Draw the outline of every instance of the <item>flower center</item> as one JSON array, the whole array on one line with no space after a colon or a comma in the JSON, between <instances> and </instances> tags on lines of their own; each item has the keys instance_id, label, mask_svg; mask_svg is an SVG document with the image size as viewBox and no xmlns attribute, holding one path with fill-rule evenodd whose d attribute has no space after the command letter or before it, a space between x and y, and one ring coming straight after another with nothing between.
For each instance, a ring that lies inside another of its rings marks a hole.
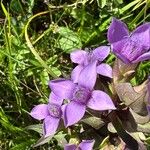
<instances>
[{"instance_id":1,"label":"flower center","mask_svg":"<svg viewBox=\"0 0 150 150\"><path fill-rule=\"evenodd\" d=\"M73 94L73 100L80 103L85 104L87 103L90 98L91 94L90 95L91 92L87 89L83 87L77 86Z\"/></svg>"},{"instance_id":2,"label":"flower center","mask_svg":"<svg viewBox=\"0 0 150 150\"><path fill-rule=\"evenodd\" d=\"M96 58L94 56L93 52L91 51L87 53L89 54L88 55L84 62L84 64L85 66L93 62Z\"/></svg>"},{"instance_id":3,"label":"flower center","mask_svg":"<svg viewBox=\"0 0 150 150\"><path fill-rule=\"evenodd\" d=\"M59 105L53 103L49 103L49 114L53 117L60 118L62 114L62 113L61 109Z\"/></svg>"}]
</instances>

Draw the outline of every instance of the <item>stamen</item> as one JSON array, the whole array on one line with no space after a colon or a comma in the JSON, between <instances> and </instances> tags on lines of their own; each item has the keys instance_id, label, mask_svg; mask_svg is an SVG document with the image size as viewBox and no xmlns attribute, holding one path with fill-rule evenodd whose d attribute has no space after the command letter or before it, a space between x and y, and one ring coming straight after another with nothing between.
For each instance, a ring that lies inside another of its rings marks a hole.
<instances>
[{"instance_id":1,"label":"stamen","mask_svg":"<svg viewBox=\"0 0 150 150\"><path fill-rule=\"evenodd\" d=\"M50 103L49 106L49 112L52 117L60 118L62 114L60 106L56 104L52 103Z\"/></svg>"},{"instance_id":2,"label":"stamen","mask_svg":"<svg viewBox=\"0 0 150 150\"><path fill-rule=\"evenodd\" d=\"M91 94L90 95L91 92L87 89L83 87L79 87L79 85L75 90L73 94L73 100L83 104L86 104L90 98Z\"/></svg>"}]
</instances>

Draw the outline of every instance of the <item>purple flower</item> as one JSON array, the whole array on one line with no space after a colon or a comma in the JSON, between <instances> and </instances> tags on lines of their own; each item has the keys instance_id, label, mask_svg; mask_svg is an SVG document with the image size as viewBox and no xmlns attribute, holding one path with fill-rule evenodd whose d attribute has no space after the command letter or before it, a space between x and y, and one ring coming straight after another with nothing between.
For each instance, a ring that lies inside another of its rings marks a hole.
<instances>
[{"instance_id":1,"label":"purple flower","mask_svg":"<svg viewBox=\"0 0 150 150\"><path fill-rule=\"evenodd\" d=\"M112 48L114 54L125 63L127 64L132 63L137 63L146 60L150 59L150 23L146 23L140 26L136 29L130 34L129 33L129 32L126 25L122 22L121 21L114 18L113 18L112 22L108 30L108 40L111 44Z\"/></svg>"},{"instance_id":2,"label":"purple flower","mask_svg":"<svg viewBox=\"0 0 150 150\"><path fill-rule=\"evenodd\" d=\"M94 142L96 141L92 140L83 140L78 146L74 144L67 144L64 149L65 150L92 150L94 145Z\"/></svg>"},{"instance_id":3,"label":"purple flower","mask_svg":"<svg viewBox=\"0 0 150 150\"><path fill-rule=\"evenodd\" d=\"M97 66L97 73L104 76L112 78L112 69L108 64L102 63L101 62L108 56L110 51L110 47L108 46L101 46L97 48L90 52L82 51L84 50L79 50L73 51L70 55L70 57L72 61L73 62L78 64L78 66L76 66L72 72L71 77L73 79L74 83L77 83L78 82L78 78L80 74L80 73L83 69L84 68L89 64L95 61L96 60L98 61Z\"/></svg>"},{"instance_id":4,"label":"purple flower","mask_svg":"<svg viewBox=\"0 0 150 150\"><path fill-rule=\"evenodd\" d=\"M111 99L105 92L98 90L93 90L96 80L97 73L96 72L96 65L97 61L94 61L94 62L90 64L82 70L79 76L78 83L78 84L73 83L73 81L72 80L60 79L50 81L50 84L49 84L52 91L56 95L63 99L69 99L70 101L70 103L64 105L63 109L63 113L64 121L65 126L69 126L74 124L78 122L84 115L86 110L86 106L92 109L97 110L102 110L115 109L115 107Z\"/></svg>"},{"instance_id":5,"label":"purple flower","mask_svg":"<svg viewBox=\"0 0 150 150\"><path fill-rule=\"evenodd\" d=\"M61 99L53 93L51 93L50 98L50 102L47 104L41 104L34 107L31 112L30 115L34 118L38 120L43 120L44 118L43 125L43 130L44 128L43 133L46 138L47 137L50 135L56 134L55 133L58 127L60 120L62 116L62 107L61 105L63 101L63 99Z\"/></svg>"}]
</instances>

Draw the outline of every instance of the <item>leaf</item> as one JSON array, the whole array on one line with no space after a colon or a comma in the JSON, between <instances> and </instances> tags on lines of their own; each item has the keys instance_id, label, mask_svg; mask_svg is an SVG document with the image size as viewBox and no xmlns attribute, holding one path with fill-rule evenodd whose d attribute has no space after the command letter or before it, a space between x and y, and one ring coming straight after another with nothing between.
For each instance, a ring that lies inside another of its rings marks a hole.
<instances>
[{"instance_id":1,"label":"leaf","mask_svg":"<svg viewBox=\"0 0 150 150\"><path fill-rule=\"evenodd\" d=\"M45 68L40 74L40 76L41 82L43 86L48 84L49 79L50 80L47 72ZM54 73L55 73L55 72L54 71Z\"/></svg>"},{"instance_id":2,"label":"leaf","mask_svg":"<svg viewBox=\"0 0 150 150\"><path fill-rule=\"evenodd\" d=\"M150 122L143 124L138 124L137 129L137 131L139 131L143 133L147 133L150 134Z\"/></svg>"},{"instance_id":3,"label":"leaf","mask_svg":"<svg viewBox=\"0 0 150 150\"><path fill-rule=\"evenodd\" d=\"M143 132L138 132L139 138L143 141L147 140L146 139L145 134L144 136Z\"/></svg>"},{"instance_id":4,"label":"leaf","mask_svg":"<svg viewBox=\"0 0 150 150\"><path fill-rule=\"evenodd\" d=\"M113 80L114 84L116 84L121 81L124 82L129 81L131 79L135 72L135 68L136 69L138 64L130 64L130 65L123 63L120 59L116 59L113 67Z\"/></svg>"},{"instance_id":5,"label":"leaf","mask_svg":"<svg viewBox=\"0 0 150 150\"><path fill-rule=\"evenodd\" d=\"M100 3L101 1L101 8L105 7L105 6L107 3L107 1L105 0L99 0Z\"/></svg>"},{"instance_id":6,"label":"leaf","mask_svg":"<svg viewBox=\"0 0 150 150\"><path fill-rule=\"evenodd\" d=\"M137 9L145 3L146 3L146 1L142 1L144 2L140 1L133 9L133 11Z\"/></svg>"},{"instance_id":7,"label":"leaf","mask_svg":"<svg viewBox=\"0 0 150 150\"><path fill-rule=\"evenodd\" d=\"M142 142L146 140L146 139L145 135L141 132L134 132L130 134L138 141L138 150L147 150L146 146L144 145L146 144Z\"/></svg>"},{"instance_id":8,"label":"leaf","mask_svg":"<svg viewBox=\"0 0 150 150\"><path fill-rule=\"evenodd\" d=\"M9 14L6 9L1 0L1 6L4 13L8 20L10 21L10 17Z\"/></svg>"},{"instance_id":9,"label":"leaf","mask_svg":"<svg viewBox=\"0 0 150 150\"><path fill-rule=\"evenodd\" d=\"M65 140L65 136L68 135L63 133L64 132L60 132L53 137L58 141L58 145L62 147L63 147L68 143L66 139Z\"/></svg>"},{"instance_id":10,"label":"leaf","mask_svg":"<svg viewBox=\"0 0 150 150\"><path fill-rule=\"evenodd\" d=\"M20 2L20 0L11 0L10 4L10 8L13 12L18 13L24 14L23 8Z\"/></svg>"},{"instance_id":11,"label":"leaf","mask_svg":"<svg viewBox=\"0 0 150 150\"><path fill-rule=\"evenodd\" d=\"M61 74L61 71L56 67L51 66L51 70L58 76L62 75Z\"/></svg>"},{"instance_id":12,"label":"leaf","mask_svg":"<svg viewBox=\"0 0 150 150\"><path fill-rule=\"evenodd\" d=\"M44 144L48 142L52 139L53 135L50 136L46 138L43 136L33 145L34 148Z\"/></svg>"},{"instance_id":13,"label":"leaf","mask_svg":"<svg viewBox=\"0 0 150 150\"><path fill-rule=\"evenodd\" d=\"M3 110L1 106L0 109L0 123L2 127L9 131L9 132L22 134L24 131L23 129L15 126L10 122L7 116Z\"/></svg>"},{"instance_id":14,"label":"leaf","mask_svg":"<svg viewBox=\"0 0 150 150\"><path fill-rule=\"evenodd\" d=\"M85 23L92 24L96 21L94 17L91 17L91 13L89 11L85 11L85 10L86 9L77 7L73 9L71 9L71 11L70 16L71 14L73 18L74 18L82 24L82 22L84 24ZM80 29L79 30L83 27L85 26L81 25ZM91 28L90 29L91 31Z\"/></svg>"},{"instance_id":15,"label":"leaf","mask_svg":"<svg viewBox=\"0 0 150 150\"><path fill-rule=\"evenodd\" d=\"M149 114L148 114L144 116L140 115L137 113L136 113L131 109L130 111L133 116L135 120L138 124L144 124L150 121L150 117Z\"/></svg>"},{"instance_id":16,"label":"leaf","mask_svg":"<svg viewBox=\"0 0 150 150\"><path fill-rule=\"evenodd\" d=\"M133 25L134 24L139 21L139 20L142 16L143 14L144 16L145 8L146 7L144 7L133 20L130 24L129 26Z\"/></svg>"},{"instance_id":17,"label":"leaf","mask_svg":"<svg viewBox=\"0 0 150 150\"><path fill-rule=\"evenodd\" d=\"M25 128L28 130L32 130L37 132L41 134L42 134L43 130L42 128L42 124L36 124L34 125L30 125Z\"/></svg>"},{"instance_id":18,"label":"leaf","mask_svg":"<svg viewBox=\"0 0 150 150\"><path fill-rule=\"evenodd\" d=\"M29 59L29 62L33 65L37 67L41 67L41 66L40 62L36 59L32 58L33 59Z\"/></svg>"},{"instance_id":19,"label":"leaf","mask_svg":"<svg viewBox=\"0 0 150 150\"><path fill-rule=\"evenodd\" d=\"M34 0L27 0L28 8L28 12L31 13L32 13L32 10L34 6Z\"/></svg>"},{"instance_id":20,"label":"leaf","mask_svg":"<svg viewBox=\"0 0 150 150\"><path fill-rule=\"evenodd\" d=\"M105 29L106 31L107 26L108 26L112 19L112 17L107 18L103 23L102 21L102 23L99 27L100 32L104 32Z\"/></svg>"},{"instance_id":21,"label":"leaf","mask_svg":"<svg viewBox=\"0 0 150 150\"><path fill-rule=\"evenodd\" d=\"M129 3L129 4L125 6L121 9L120 10L120 14L122 14L126 11L128 10L139 2L141 0L135 0Z\"/></svg>"},{"instance_id":22,"label":"leaf","mask_svg":"<svg viewBox=\"0 0 150 150\"><path fill-rule=\"evenodd\" d=\"M146 107L145 100L146 93L146 89L143 90L139 92L136 92L130 83L120 83L116 85L115 88L118 95L121 101L125 103L125 105L129 107L136 113L140 115L144 116L148 114Z\"/></svg>"},{"instance_id":23,"label":"leaf","mask_svg":"<svg viewBox=\"0 0 150 150\"><path fill-rule=\"evenodd\" d=\"M117 132L112 123L110 123L112 122L108 123L107 127L109 132L113 133L117 133Z\"/></svg>"},{"instance_id":24,"label":"leaf","mask_svg":"<svg viewBox=\"0 0 150 150\"><path fill-rule=\"evenodd\" d=\"M108 146L109 140L109 136L107 136L107 137L103 139L103 140L99 146L100 147L98 148L104 150L101 148L104 148L107 144Z\"/></svg>"},{"instance_id":25,"label":"leaf","mask_svg":"<svg viewBox=\"0 0 150 150\"><path fill-rule=\"evenodd\" d=\"M82 42L86 42L87 40L95 31L94 29L90 29L89 27L82 27L82 29L80 29L80 31L78 33Z\"/></svg>"},{"instance_id":26,"label":"leaf","mask_svg":"<svg viewBox=\"0 0 150 150\"><path fill-rule=\"evenodd\" d=\"M17 144L8 150L27 150L27 148L28 148L36 141L33 139L27 139L26 141L22 142L19 144Z\"/></svg>"},{"instance_id":27,"label":"leaf","mask_svg":"<svg viewBox=\"0 0 150 150\"><path fill-rule=\"evenodd\" d=\"M37 147L44 144L49 142L52 138L54 138L58 141L58 145L64 147L65 144L66 146L67 142L65 138L66 134L63 134L63 132L60 132L55 135L51 135L51 136L45 138L43 135L36 143L35 143L33 147Z\"/></svg>"},{"instance_id":28,"label":"leaf","mask_svg":"<svg viewBox=\"0 0 150 150\"><path fill-rule=\"evenodd\" d=\"M117 0L118 4L122 4L123 2L123 0Z\"/></svg>"},{"instance_id":29,"label":"leaf","mask_svg":"<svg viewBox=\"0 0 150 150\"><path fill-rule=\"evenodd\" d=\"M59 29L59 33L61 36L62 37L58 40L58 44L57 47L63 50L64 52L69 53L74 50L77 49L81 48L82 46L82 44L80 39L77 34L68 28L64 27L60 27Z\"/></svg>"},{"instance_id":30,"label":"leaf","mask_svg":"<svg viewBox=\"0 0 150 150\"><path fill-rule=\"evenodd\" d=\"M94 116L89 116L87 117L86 118L81 120L81 122L83 122L87 124L96 129L98 129L102 127L102 126L106 124L100 119L102 118L92 117Z\"/></svg>"}]
</instances>

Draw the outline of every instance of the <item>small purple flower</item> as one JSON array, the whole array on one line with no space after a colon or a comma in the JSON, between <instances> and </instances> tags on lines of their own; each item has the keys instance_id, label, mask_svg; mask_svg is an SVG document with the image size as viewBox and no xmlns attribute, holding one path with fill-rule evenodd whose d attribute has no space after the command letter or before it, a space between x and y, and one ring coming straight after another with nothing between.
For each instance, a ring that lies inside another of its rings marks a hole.
<instances>
[{"instance_id":1,"label":"small purple flower","mask_svg":"<svg viewBox=\"0 0 150 150\"><path fill-rule=\"evenodd\" d=\"M136 29L130 34L129 33L129 32L126 25L122 22L121 21L114 18L113 18L112 22L108 30L108 40L111 44L112 48L114 54L125 63L127 64L136 63L146 60L150 59L150 23L146 23L140 26Z\"/></svg>"},{"instance_id":2,"label":"small purple flower","mask_svg":"<svg viewBox=\"0 0 150 150\"><path fill-rule=\"evenodd\" d=\"M70 101L70 103L64 105L63 107L63 111L64 123L66 127L74 124L78 122L84 115L86 110L86 106L92 109L97 110L102 110L115 109L115 107L110 97L105 92L98 90L93 90L96 80L97 75L96 70L96 65L97 61L94 61L94 62L85 67L81 72L79 76L78 83L79 84L75 84L72 80L60 79L50 81L50 87L53 93L63 99L69 99Z\"/></svg>"},{"instance_id":3,"label":"small purple flower","mask_svg":"<svg viewBox=\"0 0 150 150\"><path fill-rule=\"evenodd\" d=\"M74 144L67 144L64 149L65 150L93 150L94 142L96 141L92 140L83 140L78 146Z\"/></svg>"},{"instance_id":4,"label":"small purple flower","mask_svg":"<svg viewBox=\"0 0 150 150\"><path fill-rule=\"evenodd\" d=\"M60 120L62 116L62 107L61 105L63 101L63 99L61 99L53 93L51 93L50 98L50 102L47 104L41 104L34 107L31 112L30 115L34 118L38 120L43 120L44 118L43 125L43 133L45 137L47 137L51 135L55 134L56 131L58 127Z\"/></svg>"},{"instance_id":5,"label":"small purple flower","mask_svg":"<svg viewBox=\"0 0 150 150\"><path fill-rule=\"evenodd\" d=\"M112 69L108 64L102 63L101 62L108 56L110 51L110 47L108 46L101 46L97 48L90 52L85 51L81 50L77 50L72 52L70 55L70 57L72 61L73 62L78 64L79 65L75 67L72 72L71 77L73 79L74 83L77 83L78 82L78 78L80 74L81 71L89 64L95 61L96 60L98 61L97 66L97 73L104 76L112 78Z\"/></svg>"}]
</instances>

